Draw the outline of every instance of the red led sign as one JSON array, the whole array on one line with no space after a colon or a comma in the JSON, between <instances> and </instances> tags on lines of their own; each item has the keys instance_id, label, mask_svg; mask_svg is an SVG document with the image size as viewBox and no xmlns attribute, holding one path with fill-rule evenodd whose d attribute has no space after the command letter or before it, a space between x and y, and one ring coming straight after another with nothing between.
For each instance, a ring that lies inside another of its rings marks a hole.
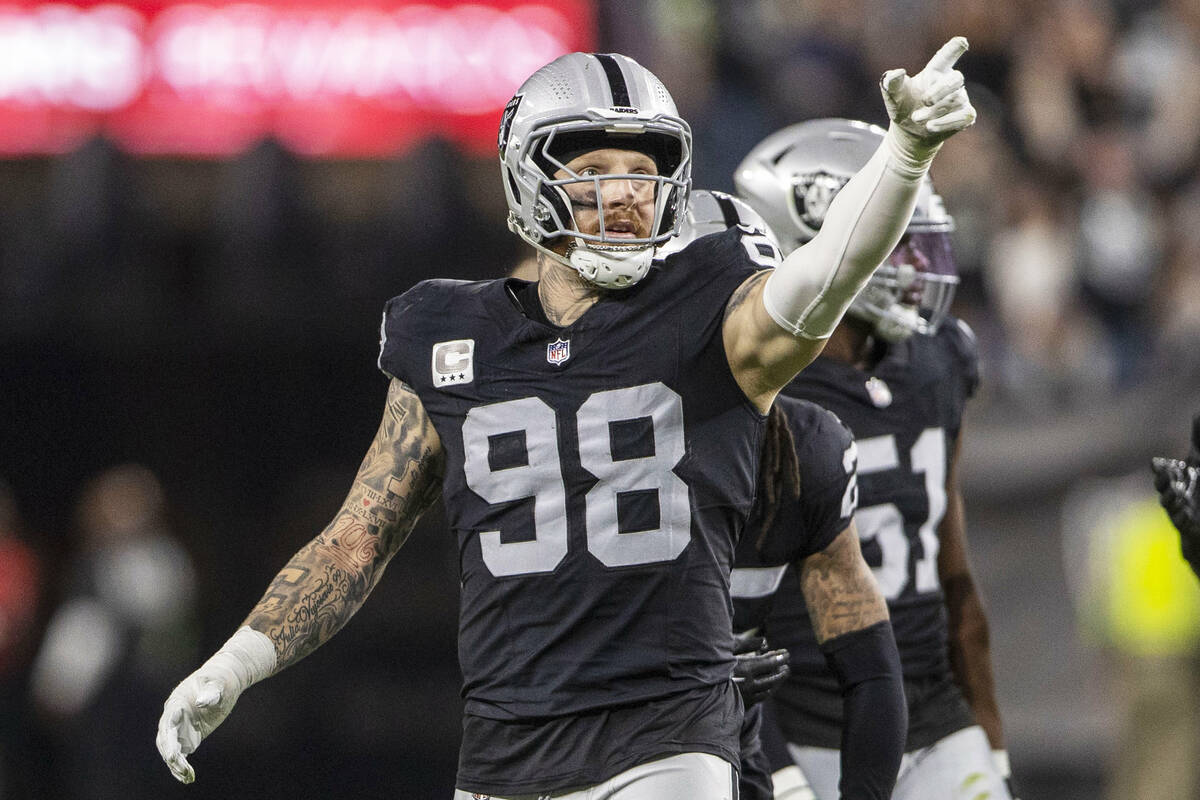
<instances>
[{"instance_id":1,"label":"red led sign","mask_svg":"<svg viewBox=\"0 0 1200 800\"><path fill-rule=\"evenodd\" d=\"M393 154L419 138L439 134L481 153L494 147L500 112L521 81L542 64L565 52L594 49L593 8L588 0L453 2L259 2L174 4L146 2L0 5L0 154L64 152L101 130L133 153L217 155L236 153L258 138L271 134L296 151L307 155L374 156Z\"/></svg>"}]
</instances>

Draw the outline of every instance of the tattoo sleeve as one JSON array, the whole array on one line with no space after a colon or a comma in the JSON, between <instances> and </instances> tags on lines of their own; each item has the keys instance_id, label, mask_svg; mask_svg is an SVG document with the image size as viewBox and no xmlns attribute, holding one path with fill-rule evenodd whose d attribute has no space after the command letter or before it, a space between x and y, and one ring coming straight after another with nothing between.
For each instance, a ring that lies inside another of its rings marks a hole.
<instances>
[{"instance_id":1,"label":"tattoo sleeve","mask_svg":"<svg viewBox=\"0 0 1200 800\"><path fill-rule=\"evenodd\" d=\"M862 629L889 618L887 608L873 575L861 554L856 527L852 522L826 549L805 559L801 569L802 591L810 612L818 642L822 643L840 635Z\"/></svg>"},{"instance_id":2,"label":"tattoo sleeve","mask_svg":"<svg viewBox=\"0 0 1200 800\"><path fill-rule=\"evenodd\" d=\"M382 421L346 499L329 525L292 557L270 584L265 594L243 623L271 638L278 658L276 671L305 657L335 634L359 608L379 580L388 561L402 545L422 513L439 496L444 468L444 455L439 438L416 394L405 383L392 379Z\"/></svg>"}]
</instances>

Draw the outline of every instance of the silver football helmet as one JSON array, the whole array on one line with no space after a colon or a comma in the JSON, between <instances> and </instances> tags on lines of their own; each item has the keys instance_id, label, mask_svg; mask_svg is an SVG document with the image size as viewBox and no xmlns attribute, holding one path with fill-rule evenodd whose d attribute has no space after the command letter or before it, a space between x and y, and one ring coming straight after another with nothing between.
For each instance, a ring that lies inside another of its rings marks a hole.
<instances>
[{"instance_id":1,"label":"silver football helmet","mask_svg":"<svg viewBox=\"0 0 1200 800\"><path fill-rule=\"evenodd\" d=\"M693 189L689 198L687 209L677 235L657 250L656 257L660 259L684 249L697 239L710 234L724 231L731 227L740 226L745 236L754 238L753 244L759 252L758 260L767 259L773 264L777 264L780 258L779 248L768 225L757 212L741 199L720 191L699 189Z\"/></svg>"},{"instance_id":2,"label":"silver football helmet","mask_svg":"<svg viewBox=\"0 0 1200 800\"><path fill-rule=\"evenodd\" d=\"M868 123L830 117L796 124L770 135L751 150L735 171L734 182L738 192L771 226L785 255L816 236L834 196L872 156L883 140L885 130ZM888 341L902 341L914 333L933 334L948 312L959 280L949 238L955 224L927 175L919 189L916 205L904 237L850 305L848 312L870 323L878 336Z\"/></svg>"},{"instance_id":3,"label":"silver football helmet","mask_svg":"<svg viewBox=\"0 0 1200 800\"><path fill-rule=\"evenodd\" d=\"M537 71L522 85L503 111L498 140L502 174L509 211L508 227L542 253L578 271L587 280L606 289L630 287L647 274L656 247L675 235L687 206L691 182L692 140L690 128L679 116L669 92L655 76L632 59L620 54L565 54ZM604 216L603 188L608 181L628 181L653 193L654 213L648 236L610 235ZM605 148L637 150L654 157L659 175L621 174L580 175L565 165L580 153ZM575 217L578 208L599 210L599 233L581 233ZM565 256L550 248L563 237L570 239Z\"/></svg>"}]
</instances>

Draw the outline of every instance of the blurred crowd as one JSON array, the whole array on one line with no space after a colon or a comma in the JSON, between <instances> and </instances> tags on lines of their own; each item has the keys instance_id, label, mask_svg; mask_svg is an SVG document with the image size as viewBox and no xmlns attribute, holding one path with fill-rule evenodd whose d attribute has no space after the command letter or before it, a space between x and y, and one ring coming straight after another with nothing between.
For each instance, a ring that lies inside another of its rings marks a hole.
<instances>
[{"instance_id":1,"label":"blurred crowd","mask_svg":"<svg viewBox=\"0 0 1200 800\"><path fill-rule=\"evenodd\" d=\"M134 787L169 785L153 754L153 719L169 687L235 627L283 558L316 531L340 498L378 417L384 379L371 371L382 302L426 277L484 278L503 274L524 254L508 231L495 158L473 157L435 140L385 161L303 161L269 140L232 160L132 159L101 138L64 156L0 161L0 413L0 472L13 486L0 485L0 797L141 797ZM1143 390L1200 364L1200 54L1200 0L650 0L597 2L601 47L633 56L663 78L695 132L695 185L731 191L733 169L750 147L780 125L825 115L885 122L877 76L895 65L914 71L951 34L966 34L972 49L960 62L980 123L945 146L933 176L958 225L954 241L963 280L955 310L976 328L984 352L985 404L995 418L1081 416L1120 393ZM370 648L341 642L306 673L274 680L248 697L274 714L243 713L224 735L200 763L196 796L229 796L212 768L266 785L272 776L328 775L328 765L287 765L298 750L354 765L363 797L382 796L399 773L417 798L424 764L437 766L434 788L454 769L454 552L433 519L342 639L373 638ZM289 693L311 691L337 699L312 718L288 704ZM264 716L317 732L295 744L264 728ZM45 754L84 780L56 783ZM383 766L396 757L411 759L410 773ZM413 714L424 714L425 736L413 736Z\"/></svg>"},{"instance_id":2,"label":"blurred crowd","mask_svg":"<svg viewBox=\"0 0 1200 800\"><path fill-rule=\"evenodd\" d=\"M935 181L960 225L954 241L964 276L959 311L979 328L998 394L1027 410L1051 411L1142 382L1193 349L1184 346L1200 327L1200 85L1189 78L1200 66L1200 4L1193 0L1020 0L1003 4L974 0L652 0L598 3L602 47L628 52L662 76L696 133L696 185L730 190L732 169L750 147L773 129L798 120L833 115L885 121L875 82L884 69L900 64L916 71L923 57L954 32L968 36L972 50L959 62L981 116L975 129L949 144L935 167ZM82 330L108 343L138 344L147 325L227 341L303 320L306 335L354 337L360 311L432 274L472 278L501 274L520 253L507 231L494 162L433 141L385 162L301 162L268 141L232 162L132 161L98 139L62 158L11 161L0 165L0 331L15 333Z\"/></svg>"},{"instance_id":3,"label":"blurred crowd","mask_svg":"<svg viewBox=\"0 0 1200 800\"><path fill-rule=\"evenodd\" d=\"M798 120L834 115L886 122L875 84L882 71L900 64L915 73L922 57L955 33L967 36L972 49L958 62L980 116L976 128L949 142L934 167L933 178L958 223L955 245L964 279L957 311L978 328L997 399L1026 411L1054 413L1148 380L1180 358L1196 358L1190 346L1200 332L1200 85L1191 78L1200 70L1200 4L1192 0L1017 0L1005 4L977 0L837 0L717 2L701 0L654 0L651 27L625 17L615 28L634 53L652 66L672 89L697 135L697 184L729 189L731 171L748 148L775 128Z\"/></svg>"}]
</instances>

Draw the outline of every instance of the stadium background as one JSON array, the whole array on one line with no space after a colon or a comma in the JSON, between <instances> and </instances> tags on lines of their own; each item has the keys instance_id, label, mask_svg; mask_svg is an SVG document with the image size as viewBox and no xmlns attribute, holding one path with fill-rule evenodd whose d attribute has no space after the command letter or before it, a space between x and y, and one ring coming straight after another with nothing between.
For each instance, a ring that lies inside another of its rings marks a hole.
<instances>
[{"instance_id":1,"label":"stadium background","mask_svg":"<svg viewBox=\"0 0 1200 800\"><path fill-rule=\"evenodd\" d=\"M0 499L0 798L449 797L459 720L454 547L435 510L422 522L366 606L332 644L243 697L234 714L193 759L198 783L179 788L158 759L152 738L167 691L233 631L278 568L334 512L377 425L386 383L374 367L383 301L427 277L486 278L508 271L525 253L504 225L505 208L490 137L500 106L453 114L475 102L471 81L450 76L450 94L410 96L405 107L344 105L345 87L251 110L238 92L204 85L119 112L107 96L103 58L52 80L64 53L12 48L44 8L20 2L0 13L0 254L0 475L11 488ZM985 383L967 418L963 471L974 566L989 607L999 695L1023 800L1094 798L1132 763L1170 757L1129 744L1167 738L1195 762L1195 693L1196 603L1190 583L1172 583L1178 563L1137 554L1138 542L1164 541L1146 467L1150 454L1183 455L1191 412L1200 408L1200 4L1191 0L1026 0L1001 4L977 0L584 0L546 5L524 21L560 16L558 45L628 53L662 77L696 133L695 185L729 190L732 168L751 145L780 125L830 114L884 122L876 76L893 65L915 71L949 34L966 34L973 47L960 63L981 121L945 146L933 174L960 226L954 238L964 279L955 308L980 334ZM471 73L496 97L507 73L485 61ZM172 10L162 2L127 5L149 18ZM1164 797L1200 797L1180 783ZM433 2L438 13L461 13L453 2ZM71 95L71 79L99 94ZM515 2L482 3L514 15ZM405 2L362 3L390 12ZM420 57L454 59L431 46ZM522 39L508 53L535 51Z\"/></svg>"}]
</instances>

